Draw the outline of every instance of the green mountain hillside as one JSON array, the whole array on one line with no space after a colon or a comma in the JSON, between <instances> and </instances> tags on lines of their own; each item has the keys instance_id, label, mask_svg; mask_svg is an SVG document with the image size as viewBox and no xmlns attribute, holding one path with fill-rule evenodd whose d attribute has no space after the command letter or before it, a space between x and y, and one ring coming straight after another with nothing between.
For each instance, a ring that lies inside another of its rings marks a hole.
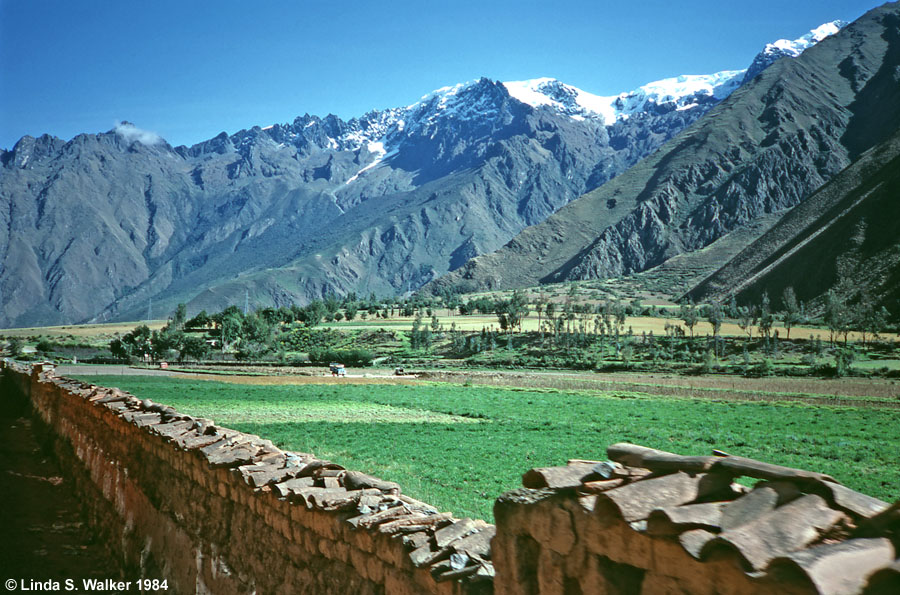
<instances>
[{"instance_id":1,"label":"green mountain hillside","mask_svg":"<svg viewBox=\"0 0 900 595\"><path fill-rule=\"evenodd\" d=\"M476 258L430 286L435 291L448 286L464 290L513 287L567 280L603 278L649 269L679 254L700 249L767 214L784 212L797 205L870 148L890 137L900 124L900 5L891 2L870 12L793 60L782 59L738 90L654 154L600 188L577 199L540 224L528 228L495 253Z\"/></svg>"},{"instance_id":2,"label":"green mountain hillside","mask_svg":"<svg viewBox=\"0 0 900 595\"><path fill-rule=\"evenodd\" d=\"M825 292L835 287L845 299L855 300L865 294L895 313L900 313L900 191L900 130L890 139L867 152L823 188L783 217L774 227L688 294L696 300L720 299L736 294L738 301L757 303L764 290L778 303L785 288L792 285L800 301L822 303Z\"/></svg>"}]
</instances>

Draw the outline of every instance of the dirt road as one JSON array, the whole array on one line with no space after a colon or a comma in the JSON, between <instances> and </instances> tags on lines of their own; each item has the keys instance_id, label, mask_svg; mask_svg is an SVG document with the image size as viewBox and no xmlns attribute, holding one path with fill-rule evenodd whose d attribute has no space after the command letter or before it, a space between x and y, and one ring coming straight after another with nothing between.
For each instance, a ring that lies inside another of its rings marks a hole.
<instances>
[{"instance_id":1,"label":"dirt road","mask_svg":"<svg viewBox=\"0 0 900 595\"><path fill-rule=\"evenodd\" d=\"M0 581L56 581L64 587L66 579L71 579L80 587L82 579L118 579L121 571L107 554L104 544L97 541L85 523L72 484L51 454L45 451L25 405L9 394L0 394L0 507L0 525L3 537L0 541Z\"/></svg>"}]
</instances>

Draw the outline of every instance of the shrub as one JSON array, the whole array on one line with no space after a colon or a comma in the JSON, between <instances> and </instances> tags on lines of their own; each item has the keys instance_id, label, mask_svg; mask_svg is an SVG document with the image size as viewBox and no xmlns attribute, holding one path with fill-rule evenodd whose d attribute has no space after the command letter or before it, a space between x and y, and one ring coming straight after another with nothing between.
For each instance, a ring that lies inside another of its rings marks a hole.
<instances>
[{"instance_id":1,"label":"shrub","mask_svg":"<svg viewBox=\"0 0 900 595\"><path fill-rule=\"evenodd\" d=\"M748 374L750 376L755 376L760 377L773 375L774 371L774 366L772 360L767 358L761 362L751 367Z\"/></svg>"},{"instance_id":2,"label":"shrub","mask_svg":"<svg viewBox=\"0 0 900 595\"><path fill-rule=\"evenodd\" d=\"M42 339L36 344L36 349L40 352L45 353L49 353L55 350L56 345L51 341L47 339Z\"/></svg>"},{"instance_id":3,"label":"shrub","mask_svg":"<svg viewBox=\"0 0 900 595\"><path fill-rule=\"evenodd\" d=\"M360 348L344 349L322 348L314 348L309 351L309 358L311 362L319 364L328 364L332 362L337 362L352 366L370 366L375 356L367 349Z\"/></svg>"},{"instance_id":4,"label":"shrub","mask_svg":"<svg viewBox=\"0 0 900 595\"><path fill-rule=\"evenodd\" d=\"M314 349L321 349L334 348L336 345L345 340L345 336L341 332L334 329L314 329L306 327L299 327L291 330L279 336L279 340L285 348L295 351L310 351Z\"/></svg>"},{"instance_id":5,"label":"shrub","mask_svg":"<svg viewBox=\"0 0 900 595\"><path fill-rule=\"evenodd\" d=\"M839 377L845 376L850 372L852 363L855 358L855 354L851 349L845 348L838 348L835 354L835 365L836 375Z\"/></svg>"},{"instance_id":6,"label":"shrub","mask_svg":"<svg viewBox=\"0 0 900 595\"><path fill-rule=\"evenodd\" d=\"M16 358L21 357L23 352L24 342L21 338L17 337L13 337L8 340L7 351L11 358Z\"/></svg>"}]
</instances>

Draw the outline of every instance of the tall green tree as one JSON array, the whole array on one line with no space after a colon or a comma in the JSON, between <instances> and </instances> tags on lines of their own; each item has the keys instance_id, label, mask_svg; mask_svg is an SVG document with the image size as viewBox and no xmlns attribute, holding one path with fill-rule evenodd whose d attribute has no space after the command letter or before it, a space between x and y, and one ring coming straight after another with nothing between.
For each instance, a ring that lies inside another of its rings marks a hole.
<instances>
[{"instance_id":1,"label":"tall green tree","mask_svg":"<svg viewBox=\"0 0 900 595\"><path fill-rule=\"evenodd\" d=\"M109 348L114 357L121 359L127 359L134 358L141 359L153 353L153 334L147 325L140 325L130 332L125 334L121 339L115 339L110 342Z\"/></svg>"},{"instance_id":2,"label":"tall green tree","mask_svg":"<svg viewBox=\"0 0 900 595\"><path fill-rule=\"evenodd\" d=\"M421 311L416 313L409 336L410 340L410 347L415 350L422 349L430 349L432 340L432 334L430 329L422 324L423 319Z\"/></svg>"},{"instance_id":3,"label":"tall green tree","mask_svg":"<svg viewBox=\"0 0 900 595\"><path fill-rule=\"evenodd\" d=\"M184 361L187 359L198 361L206 358L209 354L210 348L204 337L193 335L195 336L185 336L181 344L179 356L179 361Z\"/></svg>"},{"instance_id":4,"label":"tall green tree","mask_svg":"<svg viewBox=\"0 0 900 595\"><path fill-rule=\"evenodd\" d=\"M220 328L221 350L223 355L229 347L240 339L243 325L243 316L239 310L235 312L229 312L222 317L220 321Z\"/></svg>"},{"instance_id":5,"label":"tall green tree","mask_svg":"<svg viewBox=\"0 0 900 595\"><path fill-rule=\"evenodd\" d=\"M689 330L692 340L694 336L693 329L699 321L699 314L696 307L692 301L688 301L687 303L682 303L679 309L679 316Z\"/></svg>"},{"instance_id":6,"label":"tall green tree","mask_svg":"<svg viewBox=\"0 0 900 595\"><path fill-rule=\"evenodd\" d=\"M265 318L257 313L253 313L245 317L242 322L241 327L239 354L242 358L251 359L256 359L268 352L272 350L274 338L273 336L274 326L268 322Z\"/></svg>"},{"instance_id":7,"label":"tall green tree","mask_svg":"<svg viewBox=\"0 0 900 595\"><path fill-rule=\"evenodd\" d=\"M185 327L195 329L205 328L212 324L213 320L205 310L203 310L191 319L185 322Z\"/></svg>"},{"instance_id":8,"label":"tall green tree","mask_svg":"<svg viewBox=\"0 0 900 595\"><path fill-rule=\"evenodd\" d=\"M319 300L313 300L298 313L298 318L306 327L314 327L321 323L322 320L326 315L329 312L325 304Z\"/></svg>"},{"instance_id":9,"label":"tall green tree","mask_svg":"<svg viewBox=\"0 0 900 595\"><path fill-rule=\"evenodd\" d=\"M791 328L800 322L800 307L794 290L792 286L787 286L784 291L782 298L783 308L782 317L782 321L787 333L787 338L789 341Z\"/></svg>"},{"instance_id":10,"label":"tall green tree","mask_svg":"<svg viewBox=\"0 0 900 595\"><path fill-rule=\"evenodd\" d=\"M713 303L708 309L707 318L713 329L714 338L718 338L725 316L721 304L717 303Z\"/></svg>"},{"instance_id":11,"label":"tall green tree","mask_svg":"<svg viewBox=\"0 0 900 595\"><path fill-rule=\"evenodd\" d=\"M527 299L521 291L517 290L513 292L511 299L498 302L495 307L501 329L505 330L510 334L517 328L521 329L521 325L524 318L528 314Z\"/></svg>"},{"instance_id":12,"label":"tall green tree","mask_svg":"<svg viewBox=\"0 0 900 595\"><path fill-rule=\"evenodd\" d=\"M171 322L176 330L181 330L184 328L187 318L187 314L186 305L183 303L179 303L176 308L173 314Z\"/></svg>"},{"instance_id":13,"label":"tall green tree","mask_svg":"<svg viewBox=\"0 0 900 595\"><path fill-rule=\"evenodd\" d=\"M150 340L152 357L156 361L165 360L170 359L172 355L180 350L185 335L182 331L176 330L174 326L170 325L166 325L163 329L153 332Z\"/></svg>"},{"instance_id":14,"label":"tall green tree","mask_svg":"<svg viewBox=\"0 0 900 595\"><path fill-rule=\"evenodd\" d=\"M757 320L756 310L751 306L741 306L737 308L738 317L737 318L739 327L748 334L748 341L752 339L753 327Z\"/></svg>"},{"instance_id":15,"label":"tall green tree","mask_svg":"<svg viewBox=\"0 0 900 595\"><path fill-rule=\"evenodd\" d=\"M855 306L851 314L853 321L853 326L861 332L863 345L866 345L869 338L875 339L885 329L889 316L889 314L885 307L878 308L869 294L865 291L860 297L859 301Z\"/></svg>"},{"instance_id":16,"label":"tall green tree","mask_svg":"<svg viewBox=\"0 0 900 595\"><path fill-rule=\"evenodd\" d=\"M774 321L774 316L772 312L770 299L767 292L764 292L762 296L759 311L759 320L758 324L760 332L768 339L770 336Z\"/></svg>"},{"instance_id":17,"label":"tall green tree","mask_svg":"<svg viewBox=\"0 0 900 595\"><path fill-rule=\"evenodd\" d=\"M824 322L831 332L830 340L833 345L835 341L835 335L844 334L845 342L851 326L851 319L850 312L844 299L838 293L830 289L826 295L825 303Z\"/></svg>"},{"instance_id":18,"label":"tall green tree","mask_svg":"<svg viewBox=\"0 0 900 595\"><path fill-rule=\"evenodd\" d=\"M736 319L740 317L740 311L737 304L735 295L730 295L728 303L725 309L725 313L729 318Z\"/></svg>"}]
</instances>

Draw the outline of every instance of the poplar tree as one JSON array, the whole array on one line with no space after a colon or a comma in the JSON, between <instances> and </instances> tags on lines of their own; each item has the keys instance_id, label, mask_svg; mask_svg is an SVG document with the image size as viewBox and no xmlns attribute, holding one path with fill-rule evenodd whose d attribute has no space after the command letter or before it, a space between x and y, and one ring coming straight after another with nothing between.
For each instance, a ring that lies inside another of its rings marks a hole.
<instances>
[{"instance_id":1,"label":"poplar tree","mask_svg":"<svg viewBox=\"0 0 900 595\"><path fill-rule=\"evenodd\" d=\"M784 291L782 298L784 309L782 315L782 321L787 333L787 338L789 341L791 328L800 321L800 309L795 292L792 286L787 286Z\"/></svg>"}]
</instances>

